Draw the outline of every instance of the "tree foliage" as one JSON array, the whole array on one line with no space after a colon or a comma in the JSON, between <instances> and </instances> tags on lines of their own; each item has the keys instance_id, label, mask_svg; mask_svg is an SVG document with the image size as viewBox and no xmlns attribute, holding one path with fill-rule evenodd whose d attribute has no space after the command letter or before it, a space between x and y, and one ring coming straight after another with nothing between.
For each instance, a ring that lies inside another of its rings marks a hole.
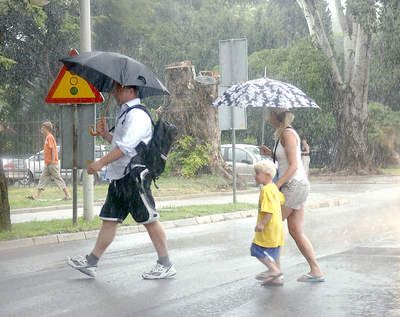
<instances>
[{"instance_id":1,"label":"tree foliage","mask_svg":"<svg viewBox=\"0 0 400 317\"><path fill-rule=\"evenodd\" d=\"M316 100L323 110L296 113L298 126L301 132L310 137L312 143L323 148L331 148L337 140L337 135L334 131L337 121L333 116L334 108L332 77L329 71L331 60L313 47L317 38L305 39L309 33L302 9L292 0L220 0L168 0L158 1L136 0L92 0L92 23L93 49L115 51L127 54L151 66L159 76L163 77L165 65L184 60L191 60L198 70L214 69L218 63L218 41L222 39L246 37L248 41L250 78L262 77L266 67L268 76L290 82L300 87ZM32 6L25 0L9 0L0 2L0 121L16 122L30 120L34 117L46 118L50 113L57 111L54 107L44 105L43 98L61 66L59 59L73 47L79 48L79 0L53 0L43 8ZM348 9L355 22L363 26L369 33L373 33L371 64L370 99L399 110L400 103L400 37L400 6L397 0L380 1L380 6L374 1L348 0ZM250 109L248 113L249 130L237 133L240 141L261 142L261 113L259 109ZM333 36L330 21L332 13L326 10L326 2L322 0L306 0L315 4L329 43L333 46ZM334 51L339 71L345 66L344 49ZM148 100L148 104L158 103L158 100ZM229 142L224 133L224 141Z\"/></svg>"}]
</instances>

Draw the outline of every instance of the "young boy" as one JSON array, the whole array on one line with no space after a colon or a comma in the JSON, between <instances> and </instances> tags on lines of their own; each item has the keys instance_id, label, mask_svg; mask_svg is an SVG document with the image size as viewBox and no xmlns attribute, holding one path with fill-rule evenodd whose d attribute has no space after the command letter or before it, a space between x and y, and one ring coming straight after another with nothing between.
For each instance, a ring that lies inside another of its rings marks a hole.
<instances>
[{"instance_id":1,"label":"young boy","mask_svg":"<svg viewBox=\"0 0 400 317\"><path fill-rule=\"evenodd\" d=\"M280 247L284 244L283 229L283 225L281 211L281 206L285 200L283 195L272 181L276 173L276 168L273 162L268 160L263 160L254 165L256 174L255 179L257 183L263 186L260 192L259 201L259 206L257 222L255 229L255 234L251 248L251 256L255 257L267 267L269 270L260 274L255 277L263 281L262 285L283 285L282 276L279 259L280 253Z\"/></svg>"}]
</instances>

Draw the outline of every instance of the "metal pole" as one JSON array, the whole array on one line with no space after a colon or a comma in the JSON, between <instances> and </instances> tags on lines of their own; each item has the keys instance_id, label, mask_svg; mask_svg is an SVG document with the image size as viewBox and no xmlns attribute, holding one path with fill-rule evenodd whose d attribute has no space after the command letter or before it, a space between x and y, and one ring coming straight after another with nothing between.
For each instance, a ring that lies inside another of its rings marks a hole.
<instances>
[{"instance_id":1,"label":"metal pole","mask_svg":"<svg viewBox=\"0 0 400 317\"><path fill-rule=\"evenodd\" d=\"M91 51L91 23L90 4L90 0L80 0L80 48L82 52L86 52Z\"/></svg>"},{"instance_id":2,"label":"metal pole","mask_svg":"<svg viewBox=\"0 0 400 317\"><path fill-rule=\"evenodd\" d=\"M235 124L235 119L234 106L232 106L231 109L231 115L232 135L232 158L233 186L233 203L237 203L237 182L236 163L236 155L235 151L236 147L236 143Z\"/></svg>"},{"instance_id":3,"label":"metal pole","mask_svg":"<svg viewBox=\"0 0 400 317\"><path fill-rule=\"evenodd\" d=\"M263 105L262 114L262 136L261 145L265 145L265 123L266 109L265 105ZM267 67L265 67L264 70L264 78L268 77L267 76Z\"/></svg>"},{"instance_id":4,"label":"metal pole","mask_svg":"<svg viewBox=\"0 0 400 317\"><path fill-rule=\"evenodd\" d=\"M77 186L78 181L77 177L78 167L78 153L77 149L78 145L77 146L78 138L78 126L77 128L78 120L78 105L76 104L72 106L73 110L73 163L73 176L72 174L73 180L73 224L76 225L77 223L77 206L78 208L77 199L78 199L77 194Z\"/></svg>"},{"instance_id":5,"label":"metal pole","mask_svg":"<svg viewBox=\"0 0 400 317\"><path fill-rule=\"evenodd\" d=\"M266 108L267 107L263 106L262 111L262 130L261 145L265 145L265 120L266 112Z\"/></svg>"},{"instance_id":6,"label":"metal pole","mask_svg":"<svg viewBox=\"0 0 400 317\"><path fill-rule=\"evenodd\" d=\"M232 164L233 180L233 184L232 188L233 192L233 203L237 203L237 183L236 162L236 150L235 152L236 146L235 122L235 120L234 105L231 108L231 116L232 138ZM235 84L236 83L235 79L235 75L233 69L233 39L231 39L230 44L230 61L231 81L231 85Z\"/></svg>"},{"instance_id":7,"label":"metal pole","mask_svg":"<svg viewBox=\"0 0 400 317\"><path fill-rule=\"evenodd\" d=\"M91 51L91 23L90 4L90 0L80 0L80 48L82 52L86 52ZM82 183L83 191L83 216L86 221L89 221L93 219L94 187L94 176L87 173L87 169L84 169L82 173L83 173Z\"/></svg>"}]
</instances>

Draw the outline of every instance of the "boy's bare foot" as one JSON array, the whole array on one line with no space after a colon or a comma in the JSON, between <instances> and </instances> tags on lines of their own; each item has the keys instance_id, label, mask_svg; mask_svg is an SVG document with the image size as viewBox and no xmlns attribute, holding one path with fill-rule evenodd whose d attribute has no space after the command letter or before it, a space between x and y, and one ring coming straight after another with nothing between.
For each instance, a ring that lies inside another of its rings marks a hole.
<instances>
[{"instance_id":1,"label":"boy's bare foot","mask_svg":"<svg viewBox=\"0 0 400 317\"><path fill-rule=\"evenodd\" d=\"M268 270L261 272L256 275L255 278L255 279L263 281L270 275L270 271Z\"/></svg>"},{"instance_id":2,"label":"boy's bare foot","mask_svg":"<svg viewBox=\"0 0 400 317\"><path fill-rule=\"evenodd\" d=\"M278 274L270 275L266 278L264 280L261 285L264 286L281 286L285 283L283 283L283 279L281 278L283 274L281 273Z\"/></svg>"}]
</instances>

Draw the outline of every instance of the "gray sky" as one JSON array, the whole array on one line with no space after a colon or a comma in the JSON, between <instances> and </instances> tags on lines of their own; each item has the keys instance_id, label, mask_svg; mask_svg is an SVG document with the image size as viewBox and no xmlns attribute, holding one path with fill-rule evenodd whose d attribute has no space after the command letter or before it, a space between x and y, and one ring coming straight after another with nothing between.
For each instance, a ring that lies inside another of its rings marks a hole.
<instances>
[{"instance_id":1,"label":"gray sky","mask_svg":"<svg viewBox=\"0 0 400 317\"><path fill-rule=\"evenodd\" d=\"M327 0L329 4L330 12L331 10L332 18L333 28L334 32L340 32L340 29L337 18L335 5L334 2L336 1L332 0Z\"/></svg>"}]
</instances>

